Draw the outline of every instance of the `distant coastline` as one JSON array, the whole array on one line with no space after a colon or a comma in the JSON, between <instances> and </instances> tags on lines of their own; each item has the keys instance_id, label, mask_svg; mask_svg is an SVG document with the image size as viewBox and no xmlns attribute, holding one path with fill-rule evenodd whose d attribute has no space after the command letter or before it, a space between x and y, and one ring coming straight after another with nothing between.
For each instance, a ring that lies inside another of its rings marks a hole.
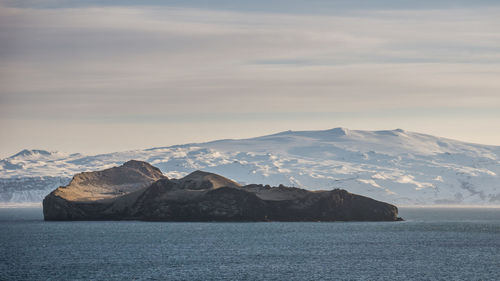
<instances>
[{"instance_id":1,"label":"distant coastline","mask_svg":"<svg viewBox=\"0 0 500 281\"><path fill-rule=\"evenodd\" d=\"M400 204L399 203L398 208L447 208L452 209L456 208L473 209L500 209L500 205L465 205L467 204L461 205L454 205L456 204L450 205L438 205L440 204L432 205L405 205Z\"/></svg>"},{"instance_id":2,"label":"distant coastline","mask_svg":"<svg viewBox=\"0 0 500 281\"><path fill-rule=\"evenodd\" d=\"M24 203L0 203L0 208L25 208L38 207L42 208L42 202L26 202Z\"/></svg>"},{"instance_id":3,"label":"distant coastline","mask_svg":"<svg viewBox=\"0 0 500 281\"><path fill-rule=\"evenodd\" d=\"M440 208L447 209L445 208L454 209L454 208L461 209L500 209L500 205L398 205L398 208ZM22 203L0 203L0 208L42 208L42 202L24 202Z\"/></svg>"}]
</instances>

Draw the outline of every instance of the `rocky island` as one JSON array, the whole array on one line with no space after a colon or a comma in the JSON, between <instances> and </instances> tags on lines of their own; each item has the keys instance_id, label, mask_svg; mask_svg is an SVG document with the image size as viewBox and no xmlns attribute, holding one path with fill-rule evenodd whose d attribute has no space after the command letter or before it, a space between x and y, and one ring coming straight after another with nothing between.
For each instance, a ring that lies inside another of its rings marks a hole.
<instances>
[{"instance_id":1,"label":"rocky island","mask_svg":"<svg viewBox=\"0 0 500 281\"><path fill-rule=\"evenodd\" d=\"M50 221L81 220L135 220L158 221L395 221L400 220L396 206L338 189L327 191L310 191L294 187L261 185L253 184L243 186L220 175L201 171L196 171L180 179L170 179L163 175L159 169L145 162L132 160L120 166L101 171L80 173L74 176L69 185L59 187L44 198L43 203L44 219Z\"/></svg>"}]
</instances>

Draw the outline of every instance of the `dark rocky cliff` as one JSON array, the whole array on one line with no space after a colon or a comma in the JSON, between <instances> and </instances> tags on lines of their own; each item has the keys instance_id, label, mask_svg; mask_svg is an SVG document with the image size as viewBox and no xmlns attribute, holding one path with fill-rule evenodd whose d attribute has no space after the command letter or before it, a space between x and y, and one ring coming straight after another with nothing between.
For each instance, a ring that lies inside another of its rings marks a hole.
<instances>
[{"instance_id":1,"label":"dark rocky cliff","mask_svg":"<svg viewBox=\"0 0 500 281\"><path fill-rule=\"evenodd\" d=\"M311 191L285 186L274 187L259 185L242 186L235 182L216 174L197 171L181 179L169 179L163 176L159 170L145 162L130 161L121 166L98 172L78 174L68 186L60 187L48 195L43 202L45 220L140 220L163 221L397 221L398 207L339 189L328 191Z\"/></svg>"}]
</instances>

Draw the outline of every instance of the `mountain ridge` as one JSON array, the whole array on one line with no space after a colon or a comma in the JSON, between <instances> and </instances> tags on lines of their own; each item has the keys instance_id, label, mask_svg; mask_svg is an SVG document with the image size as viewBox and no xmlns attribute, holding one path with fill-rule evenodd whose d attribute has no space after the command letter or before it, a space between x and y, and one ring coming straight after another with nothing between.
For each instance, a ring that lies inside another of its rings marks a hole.
<instances>
[{"instance_id":1,"label":"mountain ridge","mask_svg":"<svg viewBox=\"0 0 500 281\"><path fill-rule=\"evenodd\" d=\"M202 170L226 175L242 184L250 182L256 183L283 184L314 189L321 188L345 188L353 192L393 203L409 205L456 204L487 205L500 205L500 146L475 144L398 129L373 131L351 130L344 128L334 128L328 130L306 131L286 131L254 138L217 140L203 143L194 143L94 155L70 154L58 152L40 156L13 156L0 160L0 193L4 202L12 202L8 198L16 197L18 202L24 202L20 193L23 180L38 178L51 177L60 182L67 181L76 172L110 168L123 163L129 159L136 159L149 162L158 167L170 178L180 178L195 170ZM30 190L37 190L38 194L51 190L48 184L53 184L54 179L37 185L33 179Z\"/></svg>"}]
</instances>

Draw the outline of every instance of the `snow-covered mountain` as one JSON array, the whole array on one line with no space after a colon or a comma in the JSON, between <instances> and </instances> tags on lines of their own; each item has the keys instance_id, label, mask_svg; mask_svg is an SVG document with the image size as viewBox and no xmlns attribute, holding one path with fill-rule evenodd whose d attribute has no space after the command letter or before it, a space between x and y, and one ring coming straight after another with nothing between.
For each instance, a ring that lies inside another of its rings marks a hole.
<instances>
[{"instance_id":1,"label":"snow-covered mountain","mask_svg":"<svg viewBox=\"0 0 500 281\"><path fill-rule=\"evenodd\" d=\"M158 167L169 177L179 178L197 169L221 174L242 183L285 184L313 190L318 189L344 188L351 192L398 204L461 204L500 205L500 146L479 145L402 130L372 131L349 130L342 128L319 131L288 131L256 138L236 140L221 140L205 143L189 144L112 153L91 156L38 150L25 150L0 161L0 201L7 202L39 201L55 187L66 184L75 173L102 169L119 165L131 159L146 161Z\"/></svg>"}]
</instances>

